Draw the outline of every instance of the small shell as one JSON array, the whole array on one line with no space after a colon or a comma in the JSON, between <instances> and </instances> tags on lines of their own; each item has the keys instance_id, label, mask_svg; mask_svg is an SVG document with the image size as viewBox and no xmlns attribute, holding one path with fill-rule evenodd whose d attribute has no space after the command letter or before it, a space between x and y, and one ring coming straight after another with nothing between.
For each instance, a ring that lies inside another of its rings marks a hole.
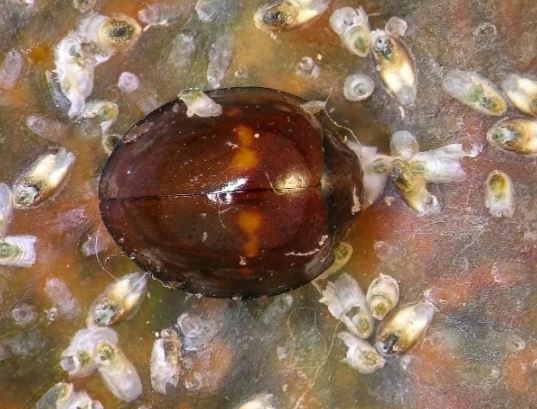
<instances>
[{"instance_id":1,"label":"small shell","mask_svg":"<svg viewBox=\"0 0 537 409\"><path fill-rule=\"evenodd\" d=\"M271 402L274 395L268 394L261 394L251 399L247 402L239 406L237 409L276 409Z\"/></svg>"},{"instance_id":2,"label":"small shell","mask_svg":"<svg viewBox=\"0 0 537 409\"><path fill-rule=\"evenodd\" d=\"M123 318L131 318L138 310L147 291L148 279L147 273L136 272L125 275L115 282L106 287L104 291L99 295L90 308L87 319L87 326L108 326L113 324Z\"/></svg>"},{"instance_id":3,"label":"small shell","mask_svg":"<svg viewBox=\"0 0 537 409\"><path fill-rule=\"evenodd\" d=\"M371 39L373 50L373 55L380 78L386 88L401 104L406 106L415 102L417 91L417 83L415 62L410 52L404 42L398 37L392 36L381 30L374 30L371 34Z\"/></svg>"},{"instance_id":4,"label":"small shell","mask_svg":"<svg viewBox=\"0 0 537 409\"><path fill-rule=\"evenodd\" d=\"M71 398L67 404L61 409L103 409L103 405L98 401L91 399L85 391L76 392Z\"/></svg>"},{"instance_id":5,"label":"small shell","mask_svg":"<svg viewBox=\"0 0 537 409\"><path fill-rule=\"evenodd\" d=\"M138 39L141 33L141 28L137 21L125 15L119 15L109 16L94 15L89 17L86 22L81 24L79 31L85 34L89 40L93 40L98 47L103 51L110 53L121 49L125 49L133 45Z\"/></svg>"},{"instance_id":6,"label":"small shell","mask_svg":"<svg viewBox=\"0 0 537 409\"><path fill-rule=\"evenodd\" d=\"M514 106L524 113L537 117L537 81L531 79L526 77L519 76L514 74L509 74L501 85L502 89Z\"/></svg>"},{"instance_id":7,"label":"small shell","mask_svg":"<svg viewBox=\"0 0 537 409\"><path fill-rule=\"evenodd\" d=\"M505 173L498 170L494 170L488 174L486 185L486 192L485 203L490 214L494 217L506 217L510 218L514 215L515 207L514 191L513 184L510 177Z\"/></svg>"},{"instance_id":8,"label":"small shell","mask_svg":"<svg viewBox=\"0 0 537 409\"><path fill-rule=\"evenodd\" d=\"M376 279L371 282L366 295L366 299L372 316L379 321L383 319L397 304L399 300L399 286L397 281L392 276L383 274L381 273Z\"/></svg>"},{"instance_id":9,"label":"small shell","mask_svg":"<svg viewBox=\"0 0 537 409\"><path fill-rule=\"evenodd\" d=\"M342 360L354 369L363 374L370 374L384 367L385 363L385 359L380 355L370 343L347 332L342 332L337 335L345 344L348 348L346 358Z\"/></svg>"},{"instance_id":10,"label":"small shell","mask_svg":"<svg viewBox=\"0 0 537 409\"><path fill-rule=\"evenodd\" d=\"M220 116L222 113L222 107L200 90L192 89L194 90L186 90L181 92L178 96L187 106L187 116L191 117L195 115L201 117L209 117Z\"/></svg>"},{"instance_id":11,"label":"small shell","mask_svg":"<svg viewBox=\"0 0 537 409\"><path fill-rule=\"evenodd\" d=\"M24 66L24 56L18 51L14 49L8 51L0 65L0 89L9 89L13 88L16 84L19 78L21 73Z\"/></svg>"},{"instance_id":12,"label":"small shell","mask_svg":"<svg viewBox=\"0 0 537 409\"><path fill-rule=\"evenodd\" d=\"M207 80L209 85L213 88L217 88L221 86L225 78L227 72L233 60L235 44L235 39L233 35L229 33L225 33L217 36L214 42L210 45L208 53Z\"/></svg>"},{"instance_id":13,"label":"small shell","mask_svg":"<svg viewBox=\"0 0 537 409\"><path fill-rule=\"evenodd\" d=\"M376 153L378 148L365 146L351 142L346 143L352 151L357 154L359 158L363 173L363 186L362 199L364 208L371 206L383 193L390 173L392 168L392 157Z\"/></svg>"},{"instance_id":14,"label":"small shell","mask_svg":"<svg viewBox=\"0 0 537 409\"><path fill-rule=\"evenodd\" d=\"M454 70L447 73L442 83L442 87L448 94L462 103L473 108L482 113L493 116L500 116L504 114L507 108L506 102L494 85L488 80L471 71Z\"/></svg>"},{"instance_id":15,"label":"small shell","mask_svg":"<svg viewBox=\"0 0 537 409\"><path fill-rule=\"evenodd\" d=\"M316 100L312 100L300 105L301 108L307 113L313 116L314 116L321 112L325 110L326 106L326 102L324 101Z\"/></svg>"},{"instance_id":16,"label":"small shell","mask_svg":"<svg viewBox=\"0 0 537 409\"><path fill-rule=\"evenodd\" d=\"M397 131L391 136L390 143L390 151L393 156L397 156L405 160L409 160L411 158L419 152L419 145L415 136L411 132L407 131Z\"/></svg>"},{"instance_id":17,"label":"small shell","mask_svg":"<svg viewBox=\"0 0 537 409\"><path fill-rule=\"evenodd\" d=\"M185 9L182 4L171 1L172 2L160 2L153 4L146 5L145 7L138 12L138 19L147 25L144 29L145 32L150 26L168 26L170 22L173 22L179 19L184 13Z\"/></svg>"},{"instance_id":18,"label":"small shell","mask_svg":"<svg viewBox=\"0 0 537 409\"><path fill-rule=\"evenodd\" d=\"M117 104L111 101L99 100L93 100L86 103L84 111L80 115L80 132L83 136L88 137L100 136L107 133L110 128L115 122L119 114L119 109Z\"/></svg>"},{"instance_id":19,"label":"small shell","mask_svg":"<svg viewBox=\"0 0 537 409\"><path fill-rule=\"evenodd\" d=\"M1 239L0 240L0 265L8 266L23 267L29 268L35 263L36 259L35 242L36 244L37 237L29 235L20 235L16 236L7 236Z\"/></svg>"},{"instance_id":20,"label":"small shell","mask_svg":"<svg viewBox=\"0 0 537 409\"><path fill-rule=\"evenodd\" d=\"M160 338L156 339L153 346L150 363L151 383L154 390L162 394L166 394L168 385L174 388L177 386L181 372L181 343L176 332L172 329L165 329L161 331Z\"/></svg>"},{"instance_id":21,"label":"small shell","mask_svg":"<svg viewBox=\"0 0 537 409\"><path fill-rule=\"evenodd\" d=\"M254 17L254 23L257 28L266 31L276 31L292 29L306 23L319 16L328 8L330 0L276 0L263 6L256 11Z\"/></svg>"},{"instance_id":22,"label":"small shell","mask_svg":"<svg viewBox=\"0 0 537 409\"><path fill-rule=\"evenodd\" d=\"M204 319L201 317L192 313L185 312L178 317L177 322L177 326L180 330L183 336L183 346L186 351L196 351L201 349L214 339L219 332L221 323L210 319Z\"/></svg>"},{"instance_id":23,"label":"small shell","mask_svg":"<svg viewBox=\"0 0 537 409\"><path fill-rule=\"evenodd\" d=\"M353 248L349 243L345 242L339 242L334 249L334 261L330 267L313 281L313 283L320 291L319 282L326 279L333 274L339 271L347 264L351 257L353 252Z\"/></svg>"},{"instance_id":24,"label":"small shell","mask_svg":"<svg viewBox=\"0 0 537 409\"><path fill-rule=\"evenodd\" d=\"M406 33L408 26L407 22L403 19L399 17L393 16L387 22L385 26L385 30L389 35L403 37Z\"/></svg>"},{"instance_id":25,"label":"small shell","mask_svg":"<svg viewBox=\"0 0 537 409\"><path fill-rule=\"evenodd\" d=\"M111 393L120 400L127 402L131 402L140 396L142 392L142 386L140 378L134 366L126 357L120 349L113 343L105 341L98 341L96 348L96 360L98 367L98 372Z\"/></svg>"},{"instance_id":26,"label":"small shell","mask_svg":"<svg viewBox=\"0 0 537 409\"><path fill-rule=\"evenodd\" d=\"M62 382L59 382L51 387L37 402L34 409L60 409L65 408L68 402L72 399L73 395L73 386L74 385Z\"/></svg>"},{"instance_id":27,"label":"small shell","mask_svg":"<svg viewBox=\"0 0 537 409\"><path fill-rule=\"evenodd\" d=\"M469 152L465 152L461 144L451 144L446 146L424 152L420 152L412 157L409 162L414 173L419 174L428 182L444 183L448 182L459 181L465 177L465 173L462 168L460 162L463 157L476 157L482 149L480 147L476 148Z\"/></svg>"},{"instance_id":28,"label":"small shell","mask_svg":"<svg viewBox=\"0 0 537 409\"><path fill-rule=\"evenodd\" d=\"M69 345L61 354L60 366L66 371L71 378L81 378L89 376L97 369L96 356L96 346L99 341L107 341L108 343L117 344L118 337L115 331L110 328L93 327L80 330L72 337Z\"/></svg>"},{"instance_id":29,"label":"small shell","mask_svg":"<svg viewBox=\"0 0 537 409\"><path fill-rule=\"evenodd\" d=\"M59 121L40 114L34 114L26 117L26 125L29 130L35 134L43 138L52 142L58 143L66 138L69 130L69 126Z\"/></svg>"},{"instance_id":30,"label":"small shell","mask_svg":"<svg viewBox=\"0 0 537 409\"><path fill-rule=\"evenodd\" d=\"M353 74L348 76L345 80L343 91L344 96L347 100L352 101L361 101L370 97L374 91L375 85L373 81L369 76L362 74Z\"/></svg>"},{"instance_id":31,"label":"small shell","mask_svg":"<svg viewBox=\"0 0 537 409\"><path fill-rule=\"evenodd\" d=\"M314 79L318 77L320 73L320 68L313 58L306 56L302 57L297 66L297 74L302 77L306 79Z\"/></svg>"},{"instance_id":32,"label":"small shell","mask_svg":"<svg viewBox=\"0 0 537 409\"><path fill-rule=\"evenodd\" d=\"M490 128L487 133L487 139L491 145L502 150L529 156L537 156L537 120L521 118L503 120L497 123Z\"/></svg>"},{"instance_id":33,"label":"small shell","mask_svg":"<svg viewBox=\"0 0 537 409\"><path fill-rule=\"evenodd\" d=\"M122 137L122 135L118 134L103 134L102 138L101 139L101 144L103 148L104 151L109 155L111 154L117 144L121 141Z\"/></svg>"},{"instance_id":34,"label":"small shell","mask_svg":"<svg viewBox=\"0 0 537 409\"><path fill-rule=\"evenodd\" d=\"M35 306L30 304L23 303L18 305L17 305L11 310L10 314L12 319L14 320L15 324L21 327L25 327L37 320L38 314Z\"/></svg>"},{"instance_id":35,"label":"small shell","mask_svg":"<svg viewBox=\"0 0 537 409\"><path fill-rule=\"evenodd\" d=\"M207 22L213 21L217 16L218 9L214 6L215 0L198 0L194 8L198 17L200 21Z\"/></svg>"},{"instance_id":36,"label":"small shell","mask_svg":"<svg viewBox=\"0 0 537 409\"><path fill-rule=\"evenodd\" d=\"M135 91L139 88L140 84L140 80L139 80L138 76L133 73L129 72L122 72L119 77L117 82L118 88L122 91L126 93L131 93Z\"/></svg>"},{"instance_id":37,"label":"small shell","mask_svg":"<svg viewBox=\"0 0 537 409\"><path fill-rule=\"evenodd\" d=\"M8 227L11 222L13 214L13 210L11 189L4 183L0 183L0 237L2 237L6 234Z\"/></svg>"},{"instance_id":38,"label":"small shell","mask_svg":"<svg viewBox=\"0 0 537 409\"><path fill-rule=\"evenodd\" d=\"M392 176L394 182L401 194L407 204L421 215L437 214L441 211L437 198L428 191L426 185L426 180L420 175L413 172L409 163L400 159L397 159L392 162L393 167Z\"/></svg>"},{"instance_id":39,"label":"small shell","mask_svg":"<svg viewBox=\"0 0 537 409\"><path fill-rule=\"evenodd\" d=\"M76 300L67 286L61 279L55 278L48 278L43 289L53 305L59 313L61 315L69 319L71 319L77 316L79 312L79 308Z\"/></svg>"},{"instance_id":40,"label":"small shell","mask_svg":"<svg viewBox=\"0 0 537 409\"><path fill-rule=\"evenodd\" d=\"M42 155L25 170L22 173L16 180L13 186L13 205L17 208L27 208L35 206L41 203L48 198L54 193L60 190L61 185L75 160L75 156L63 148L54 149Z\"/></svg>"},{"instance_id":41,"label":"small shell","mask_svg":"<svg viewBox=\"0 0 537 409\"><path fill-rule=\"evenodd\" d=\"M332 316L345 324L349 331L362 338L367 338L372 334L374 326L373 319L367 307L365 297L357 282L348 273L344 273L334 282L328 282L326 289L322 293L322 297L319 301L327 305L328 309Z\"/></svg>"},{"instance_id":42,"label":"small shell","mask_svg":"<svg viewBox=\"0 0 537 409\"><path fill-rule=\"evenodd\" d=\"M367 57L370 51L370 29L367 15L362 7L356 9L349 7L344 7L334 10L329 21L331 29L338 35L345 46L350 52L361 57Z\"/></svg>"},{"instance_id":43,"label":"small shell","mask_svg":"<svg viewBox=\"0 0 537 409\"><path fill-rule=\"evenodd\" d=\"M158 108L161 104L158 97L154 91L141 82L139 78L136 74L129 72L124 72L120 74L117 85L118 87L124 94L127 100L137 106L144 114L148 114Z\"/></svg>"},{"instance_id":44,"label":"small shell","mask_svg":"<svg viewBox=\"0 0 537 409\"><path fill-rule=\"evenodd\" d=\"M389 356L406 352L424 335L434 315L434 309L433 305L427 302L417 302L403 306L394 312L385 320L380 323L376 337L375 346L380 355Z\"/></svg>"},{"instance_id":45,"label":"small shell","mask_svg":"<svg viewBox=\"0 0 537 409\"><path fill-rule=\"evenodd\" d=\"M98 229L89 233L87 239L81 246L81 250L84 256L88 257L93 256L99 254L104 251L108 250L114 246L114 242L109 234L106 229L98 228ZM122 136L117 135L118 139Z\"/></svg>"}]
</instances>

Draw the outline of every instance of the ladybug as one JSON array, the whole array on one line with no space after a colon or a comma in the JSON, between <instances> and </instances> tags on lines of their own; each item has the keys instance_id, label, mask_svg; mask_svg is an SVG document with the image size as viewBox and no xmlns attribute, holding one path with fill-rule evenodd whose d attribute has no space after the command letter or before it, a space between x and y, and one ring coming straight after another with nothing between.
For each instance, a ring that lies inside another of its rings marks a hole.
<instances>
[{"instance_id":1,"label":"ladybug","mask_svg":"<svg viewBox=\"0 0 537 409\"><path fill-rule=\"evenodd\" d=\"M148 115L131 128L114 149L103 170L99 186L100 211L103 222L118 245L138 265L168 286L213 297L253 297L278 294L305 284L326 270L334 261L334 249L344 236L359 208L357 200L361 193L361 170L358 158L344 143L345 131L332 123L324 113L312 114L304 111L302 99L277 90L253 87L238 87L210 91L206 94L223 108L220 115L209 117L188 116L186 105L179 99L169 102Z\"/></svg>"}]
</instances>

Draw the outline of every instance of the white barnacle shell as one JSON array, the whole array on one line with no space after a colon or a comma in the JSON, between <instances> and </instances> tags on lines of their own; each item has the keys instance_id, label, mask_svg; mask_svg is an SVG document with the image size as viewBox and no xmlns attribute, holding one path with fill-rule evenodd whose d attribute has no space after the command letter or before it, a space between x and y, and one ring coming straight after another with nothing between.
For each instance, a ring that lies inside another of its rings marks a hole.
<instances>
[{"instance_id":1,"label":"white barnacle shell","mask_svg":"<svg viewBox=\"0 0 537 409\"><path fill-rule=\"evenodd\" d=\"M441 209L437 198L427 190L425 178L421 175L413 172L409 163L401 159L396 159L392 161L392 179L399 190L403 198L407 204L421 215L429 215L439 213Z\"/></svg>"},{"instance_id":2,"label":"white barnacle shell","mask_svg":"<svg viewBox=\"0 0 537 409\"><path fill-rule=\"evenodd\" d=\"M409 160L411 158L419 152L419 145L415 136L411 132L407 131L397 131L391 136L390 141L390 151L393 156L399 157L405 160Z\"/></svg>"},{"instance_id":3,"label":"white barnacle shell","mask_svg":"<svg viewBox=\"0 0 537 409\"><path fill-rule=\"evenodd\" d=\"M347 332L342 332L337 335L345 344L348 348L346 358L342 360L354 369L363 374L370 374L385 366L385 360L375 349L370 343Z\"/></svg>"},{"instance_id":4,"label":"white barnacle shell","mask_svg":"<svg viewBox=\"0 0 537 409\"><path fill-rule=\"evenodd\" d=\"M79 119L81 126L81 133L88 137L102 135L107 133L110 128L115 122L119 114L119 109L117 104L113 102L104 100L93 100L86 103L84 111L80 114Z\"/></svg>"},{"instance_id":5,"label":"white barnacle shell","mask_svg":"<svg viewBox=\"0 0 537 409\"><path fill-rule=\"evenodd\" d=\"M527 156L537 156L537 120L522 118L515 118L503 120L493 125L487 132L487 139L490 144L495 147L505 151L521 154Z\"/></svg>"},{"instance_id":6,"label":"white barnacle shell","mask_svg":"<svg viewBox=\"0 0 537 409\"><path fill-rule=\"evenodd\" d=\"M331 28L340 38L345 47L352 53L361 57L366 57L370 51L370 28L367 15L362 7L357 8L345 7L334 10L331 16L329 22Z\"/></svg>"},{"instance_id":7,"label":"white barnacle shell","mask_svg":"<svg viewBox=\"0 0 537 409\"><path fill-rule=\"evenodd\" d=\"M73 397L73 385L63 382L59 382L54 385L49 389L45 393L37 402L35 406L35 409L65 408L68 403Z\"/></svg>"},{"instance_id":8,"label":"white barnacle shell","mask_svg":"<svg viewBox=\"0 0 537 409\"><path fill-rule=\"evenodd\" d=\"M147 291L148 282L147 273L135 272L126 275L106 287L103 292L99 295L90 308L86 322L88 326L106 326L111 325L124 317L131 318L138 310Z\"/></svg>"},{"instance_id":9,"label":"white barnacle shell","mask_svg":"<svg viewBox=\"0 0 537 409\"><path fill-rule=\"evenodd\" d=\"M415 62L408 48L401 38L389 34L382 30L374 30L371 34L371 41L374 59L379 76L388 92L394 97L403 105L408 105L415 102L417 91L417 80Z\"/></svg>"},{"instance_id":10,"label":"white barnacle shell","mask_svg":"<svg viewBox=\"0 0 537 409\"><path fill-rule=\"evenodd\" d=\"M537 81L532 79L514 74L509 74L501 84L502 89L514 106L522 112L533 116L537 117Z\"/></svg>"},{"instance_id":11,"label":"white barnacle shell","mask_svg":"<svg viewBox=\"0 0 537 409\"><path fill-rule=\"evenodd\" d=\"M30 235L14 235L12 236L7 236L0 239L0 265L19 267L30 267L35 263L36 257L35 245L37 237Z\"/></svg>"},{"instance_id":12,"label":"white barnacle shell","mask_svg":"<svg viewBox=\"0 0 537 409\"><path fill-rule=\"evenodd\" d=\"M494 217L510 217L514 216L515 206L514 190L511 178L505 173L499 170L490 171L486 181L486 190L485 201L486 207L491 215Z\"/></svg>"},{"instance_id":13,"label":"white barnacle shell","mask_svg":"<svg viewBox=\"0 0 537 409\"><path fill-rule=\"evenodd\" d=\"M254 23L257 28L266 31L277 31L291 29L297 27L306 23L321 15L329 6L330 0L276 0L268 3L258 9L254 15Z\"/></svg>"},{"instance_id":14,"label":"white barnacle shell","mask_svg":"<svg viewBox=\"0 0 537 409\"><path fill-rule=\"evenodd\" d=\"M87 17L82 20L76 30L70 33L59 42L54 50L55 62L55 71L62 92L71 104L68 114L71 118L79 116L85 110L85 99L90 96L93 89L94 71L96 66L108 60L115 52L129 47L136 42L139 37L141 29L137 22L128 16L120 15L108 17L91 12Z\"/></svg>"},{"instance_id":15,"label":"white barnacle shell","mask_svg":"<svg viewBox=\"0 0 537 409\"><path fill-rule=\"evenodd\" d=\"M463 179L465 174L461 166L461 159L465 157L476 157L479 153L482 147L474 147L471 152L466 152L463 148L461 144L452 144L431 150L418 153L411 158L409 162L414 172L422 175L427 182L438 182L442 183L447 182L459 181Z\"/></svg>"},{"instance_id":16,"label":"white barnacle shell","mask_svg":"<svg viewBox=\"0 0 537 409\"><path fill-rule=\"evenodd\" d=\"M383 319L397 304L399 300L399 286L397 281L392 276L381 273L376 279L371 282L366 295L366 299L372 316L379 321Z\"/></svg>"},{"instance_id":17,"label":"white barnacle shell","mask_svg":"<svg viewBox=\"0 0 537 409\"><path fill-rule=\"evenodd\" d=\"M345 80L343 89L343 93L345 98L350 101L361 101L370 97L374 91L375 85L372 79L368 76L364 74L353 74L348 76Z\"/></svg>"},{"instance_id":18,"label":"white barnacle shell","mask_svg":"<svg viewBox=\"0 0 537 409\"><path fill-rule=\"evenodd\" d=\"M327 305L328 309L332 316L345 324L349 331L362 338L367 338L372 334L374 325L372 317L367 307L365 297L357 282L348 273L344 273L334 282L328 282L326 289L322 293L322 297L319 301Z\"/></svg>"},{"instance_id":19,"label":"white barnacle shell","mask_svg":"<svg viewBox=\"0 0 537 409\"><path fill-rule=\"evenodd\" d=\"M9 89L13 88L16 84L20 76L24 66L24 57L17 49L13 49L8 51L0 65L0 89Z\"/></svg>"},{"instance_id":20,"label":"white barnacle shell","mask_svg":"<svg viewBox=\"0 0 537 409\"><path fill-rule=\"evenodd\" d=\"M0 182L0 237L3 237L6 233L9 225L12 219L13 211L12 199L12 195L11 190L8 185Z\"/></svg>"},{"instance_id":21,"label":"white barnacle shell","mask_svg":"<svg viewBox=\"0 0 537 409\"><path fill-rule=\"evenodd\" d=\"M272 394L261 394L252 398L238 407L237 409L276 409L271 403L273 396Z\"/></svg>"},{"instance_id":22,"label":"white barnacle shell","mask_svg":"<svg viewBox=\"0 0 537 409\"><path fill-rule=\"evenodd\" d=\"M375 341L375 346L377 350L381 355L388 356L403 353L409 350L416 342L422 338L431 322L434 315L434 306L428 302L415 302L417 303L408 304L393 312L385 320L381 322L378 328Z\"/></svg>"},{"instance_id":23,"label":"white barnacle shell","mask_svg":"<svg viewBox=\"0 0 537 409\"><path fill-rule=\"evenodd\" d=\"M385 31L389 34L395 36L403 37L406 33L408 26L407 22L403 19L396 16L392 16L387 22L385 26Z\"/></svg>"},{"instance_id":24,"label":"white barnacle shell","mask_svg":"<svg viewBox=\"0 0 537 409\"><path fill-rule=\"evenodd\" d=\"M142 386L140 378L135 367L115 344L102 340L96 344L96 360L99 374L109 390L114 396L123 401L130 402L134 400L140 396L142 392Z\"/></svg>"},{"instance_id":25,"label":"white barnacle shell","mask_svg":"<svg viewBox=\"0 0 537 409\"><path fill-rule=\"evenodd\" d=\"M13 205L17 208L28 208L39 204L49 197L55 192L58 191L75 160L75 156L63 148L49 150L51 151L42 155L26 169L21 174L15 181L13 187Z\"/></svg>"},{"instance_id":26,"label":"white barnacle shell","mask_svg":"<svg viewBox=\"0 0 537 409\"><path fill-rule=\"evenodd\" d=\"M140 85L140 81L138 76L133 73L125 71L121 73L118 79L117 85L120 90L126 93L132 93L138 89Z\"/></svg>"},{"instance_id":27,"label":"white barnacle shell","mask_svg":"<svg viewBox=\"0 0 537 409\"><path fill-rule=\"evenodd\" d=\"M125 49L133 45L139 39L141 32L141 28L136 20L126 15L118 14L107 16L92 13L81 22L77 30L77 34L87 42L93 43L99 50L99 54L110 56L117 50Z\"/></svg>"},{"instance_id":28,"label":"white barnacle shell","mask_svg":"<svg viewBox=\"0 0 537 409\"><path fill-rule=\"evenodd\" d=\"M178 96L187 106L187 116L191 117L195 115L201 117L214 117L222 114L222 107L200 90L194 89L182 91Z\"/></svg>"},{"instance_id":29,"label":"white barnacle shell","mask_svg":"<svg viewBox=\"0 0 537 409\"><path fill-rule=\"evenodd\" d=\"M507 104L501 94L491 82L485 78L472 71L452 70L447 73L443 80L442 85L445 92L462 103L482 113L493 116L500 116L504 114L507 108Z\"/></svg>"},{"instance_id":30,"label":"white barnacle shell","mask_svg":"<svg viewBox=\"0 0 537 409\"><path fill-rule=\"evenodd\" d=\"M85 99L91 94L93 87L95 65L103 61L103 56L97 61L89 46L83 44L83 40L74 33L70 33L57 44L54 50L55 62L55 71L61 91L71 104L68 113L69 117L75 117L81 114L85 107Z\"/></svg>"},{"instance_id":31,"label":"white barnacle shell","mask_svg":"<svg viewBox=\"0 0 537 409\"><path fill-rule=\"evenodd\" d=\"M60 365L68 374L70 378L81 378L89 376L97 369L96 354L96 346L99 341L107 341L108 343L117 344L118 340L118 336L113 329L104 327L92 327L77 331L71 340L69 345L61 354Z\"/></svg>"},{"instance_id":32,"label":"white barnacle shell","mask_svg":"<svg viewBox=\"0 0 537 409\"><path fill-rule=\"evenodd\" d=\"M71 319L77 316L79 312L79 308L76 300L67 286L61 279L55 278L48 278L43 289L61 316Z\"/></svg>"},{"instance_id":33,"label":"white barnacle shell","mask_svg":"<svg viewBox=\"0 0 537 409\"><path fill-rule=\"evenodd\" d=\"M160 337L155 340L151 355L150 366L151 384L153 389L157 392L162 394L166 394L168 385L172 387L176 387L178 383L181 372L181 343L175 330L171 329L165 329L160 332Z\"/></svg>"},{"instance_id":34,"label":"white barnacle shell","mask_svg":"<svg viewBox=\"0 0 537 409\"><path fill-rule=\"evenodd\" d=\"M358 155L363 173L363 185L362 200L364 209L371 206L383 193L390 173L392 169L392 159L390 156L377 153L377 148L366 146L352 142L346 143L350 149Z\"/></svg>"}]
</instances>

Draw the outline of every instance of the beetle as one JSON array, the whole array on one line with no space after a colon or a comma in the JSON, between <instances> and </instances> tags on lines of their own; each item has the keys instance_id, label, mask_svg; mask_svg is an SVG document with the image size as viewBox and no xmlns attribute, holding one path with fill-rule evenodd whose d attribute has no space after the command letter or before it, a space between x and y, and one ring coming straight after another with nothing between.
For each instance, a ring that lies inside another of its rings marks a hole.
<instances>
[{"instance_id":1,"label":"beetle","mask_svg":"<svg viewBox=\"0 0 537 409\"><path fill-rule=\"evenodd\" d=\"M358 210L361 191L361 170L358 157L345 146L346 131L332 123L323 112L314 115L304 111L301 98L277 90L255 87L236 87L210 91L206 94L222 107L222 114L211 117L187 116L187 106L179 99L169 102L143 118L128 131L115 148L104 167L99 184L100 211L104 223L116 242L132 260L166 285L209 296L219 297L275 295L305 284L326 270L334 260L334 249L344 236Z\"/></svg>"}]
</instances>

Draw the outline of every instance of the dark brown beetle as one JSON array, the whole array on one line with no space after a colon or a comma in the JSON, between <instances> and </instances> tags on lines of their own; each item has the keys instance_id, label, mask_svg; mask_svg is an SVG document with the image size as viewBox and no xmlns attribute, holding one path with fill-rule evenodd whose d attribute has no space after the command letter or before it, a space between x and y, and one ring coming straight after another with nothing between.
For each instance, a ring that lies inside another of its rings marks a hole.
<instances>
[{"instance_id":1,"label":"dark brown beetle","mask_svg":"<svg viewBox=\"0 0 537 409\"><path fill-rule=\"evenodd\" d=\"M187 117L185 104L177 99L156 110L132 127L113 151L102 173L99 191L102 219L116 242L139 266L167 284L188 291L216 297L275 295L299 286L311 280L328 268L334 260L333 249L342 238L359 206L357 199L361 193L361 171L357 157L342 142L342 130L321 114L314 116L302 110L303 99L284 93L264 88L247 87L214 90L206 93L224 109L219 117Z\"/></svg>"}]
</instances>

